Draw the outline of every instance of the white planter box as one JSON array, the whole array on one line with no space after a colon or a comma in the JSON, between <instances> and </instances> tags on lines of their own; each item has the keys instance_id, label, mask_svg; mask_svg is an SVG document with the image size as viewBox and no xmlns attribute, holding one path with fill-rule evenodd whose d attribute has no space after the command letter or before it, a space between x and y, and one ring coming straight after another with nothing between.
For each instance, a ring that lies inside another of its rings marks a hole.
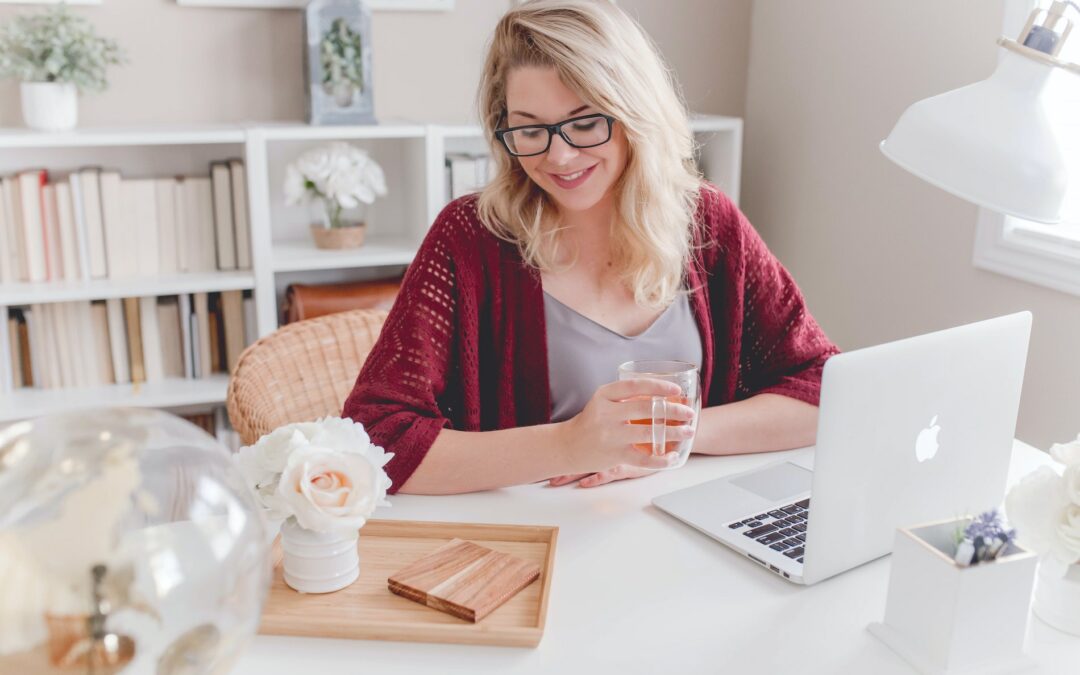
<instances>
[{"instance_id":1,"label":"white planter box","mask_svg":"<svg viewBox=\"0 0 1080 675\"><path fill-rule=\"evenodd\" d=\"M922 673L984 673L1014 672L1031 665L1023 651L1037 558L1034 554L1012 544L995 562L962 567L953 561L955 531L969 524L970 518L898 529L894 546L884 623L870 624L869 630Z\"/></svg>"}]
</instances>

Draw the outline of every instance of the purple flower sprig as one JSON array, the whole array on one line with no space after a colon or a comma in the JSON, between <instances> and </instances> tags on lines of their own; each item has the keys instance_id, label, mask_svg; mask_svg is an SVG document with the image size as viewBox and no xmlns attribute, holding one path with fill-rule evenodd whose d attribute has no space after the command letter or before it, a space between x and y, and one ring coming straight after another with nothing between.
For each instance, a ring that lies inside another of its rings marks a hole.
<instances>
[{"instance_id":1,"label":"purple flower sprig","mask_svg":"<svg viewBox=\"0 0 1080 675\"><path fill-rule=\"evenodd\" d=\"M1007 528L998 509L992 509L976 516L968 525L959 540L954 560L963 567L994 560L1016 539L1016 529Z\"/></svg>"}]
</instances>

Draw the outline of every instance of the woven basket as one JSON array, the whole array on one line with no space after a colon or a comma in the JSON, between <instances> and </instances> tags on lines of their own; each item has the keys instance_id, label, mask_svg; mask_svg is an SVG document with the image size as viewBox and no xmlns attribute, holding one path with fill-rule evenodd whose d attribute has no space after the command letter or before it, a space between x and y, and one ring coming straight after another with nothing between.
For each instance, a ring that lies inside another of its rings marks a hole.
<instances>
[{"instance_id":1,"label":"woven basket","mask_svg":"<svg viewBox=\"0 0 1080 675\"><path fill-rule=\"evenodd\" d=\"M289 324L255 342L242 353L230 379L227 397L227 407L230 420L245 445L253 443L263 435L284 424L314 420L327 415L340 415L344 401L352 389L361 367L376 341L387 314L384 310L354 310Z\"/></svg>"}]
</instances>

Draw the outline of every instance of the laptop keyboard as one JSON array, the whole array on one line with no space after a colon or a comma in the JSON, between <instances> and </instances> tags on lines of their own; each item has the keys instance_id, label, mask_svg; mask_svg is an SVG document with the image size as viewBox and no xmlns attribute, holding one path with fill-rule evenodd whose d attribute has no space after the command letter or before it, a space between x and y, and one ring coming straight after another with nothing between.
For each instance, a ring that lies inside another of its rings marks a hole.
<instances>
[{"instance_id":1,"label":"laptop keyboard","mask_svg":"<svg viewBox=\"0 0 1080 675\"><path fill-rule=\"evenodd\" d=\"M786 556L799 563L803 562L805 535L807 527L806 523L810 499L808 498L783 507L729 524L729 529L742 531L745 536Z\"/></svg>"}]
</instances>

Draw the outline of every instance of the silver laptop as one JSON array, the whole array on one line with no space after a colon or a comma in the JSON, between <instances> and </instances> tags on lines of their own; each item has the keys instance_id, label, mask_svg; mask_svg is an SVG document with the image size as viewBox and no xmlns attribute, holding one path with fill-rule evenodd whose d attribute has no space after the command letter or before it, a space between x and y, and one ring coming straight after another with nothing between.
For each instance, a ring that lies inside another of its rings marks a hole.
<instances>
[{"instance_id":1,"label":"silver laptop","mask_svg":"<svg viewBox=\"0 0 1080 675\"><path fill-rule=\"evenodd\" d=\"M795 583L812 584L889 553L897 527L974 513L999 505L1004 495L1030 334L1031 312L1023 312L834 356L826 362L823 375L816 446L787 460L657 497L652 501L657 507L740 552L767 569Z\"/></svg>"}]
</instances>

